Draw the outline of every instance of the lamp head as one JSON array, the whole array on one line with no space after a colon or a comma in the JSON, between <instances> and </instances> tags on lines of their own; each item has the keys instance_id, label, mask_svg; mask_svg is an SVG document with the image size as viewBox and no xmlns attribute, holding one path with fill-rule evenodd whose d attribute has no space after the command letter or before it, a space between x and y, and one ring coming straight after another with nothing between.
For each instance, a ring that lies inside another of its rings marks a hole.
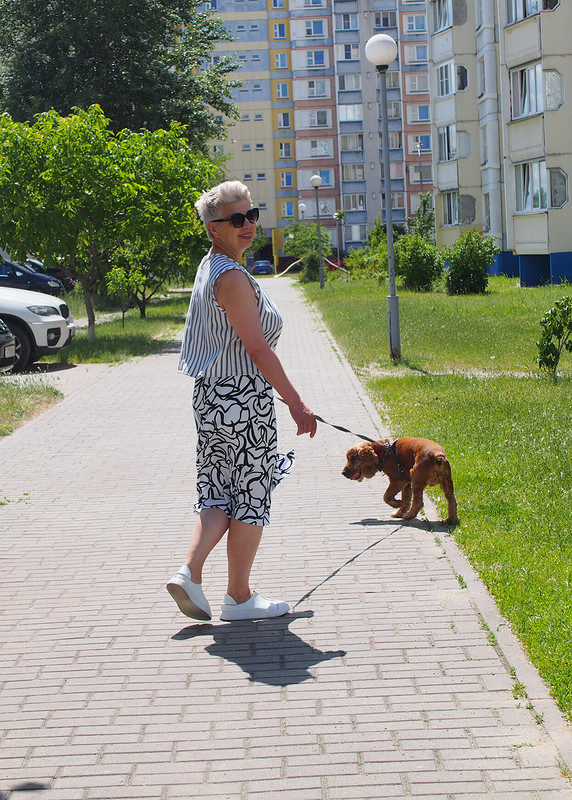
<instances>
[{"instance_id":1,"label":"lamp head","mask_svg":"<svg viewBox=\"0 0 572 800\"><path fill-rule=\"evenodd\" d=\"M396 59L398 50L396 41L391 36L381 33L373 36L366 42L365 49L365 55L368 61L379 70L384 70Z\"/></svg>"},{"instance_id":2,"label":"lamp head","mask_svg":"<svg viewBox=\"0 0 572 800\"><path fill-rule=\"evenodd\" d=\"M298 207L299 212L303 214L306 210L306 204L304 203L300 203L299 202Z\"/></svg>"},{"instance_id":3,"label":"lamp head","mask_svg":"<svg viewBox=\"0 0 572 800\"><path fill-rule=\"evenodd\" d=\"M316 189L320 187L322 184L322 179L320 175L314 174L316 175L311 176L310 181L311 186Z\"/></svg>"}]
</instances>

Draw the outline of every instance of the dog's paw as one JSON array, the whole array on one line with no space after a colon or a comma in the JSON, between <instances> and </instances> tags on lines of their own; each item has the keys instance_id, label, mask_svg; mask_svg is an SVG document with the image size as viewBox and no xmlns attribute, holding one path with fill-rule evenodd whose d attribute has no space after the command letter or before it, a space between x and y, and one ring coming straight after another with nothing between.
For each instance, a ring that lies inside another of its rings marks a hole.
<instances>
[{"instance_id":1,"label":"dog's paw","mask_svg":"<svg viewBox=\"0 0 572 800\"><path fill-rule=\"evenodd\" d=\"M401 518L403 513L402 509L398 509L393 513L392 512L391 517L394 518Z\"/></svg>"}]
</instances>

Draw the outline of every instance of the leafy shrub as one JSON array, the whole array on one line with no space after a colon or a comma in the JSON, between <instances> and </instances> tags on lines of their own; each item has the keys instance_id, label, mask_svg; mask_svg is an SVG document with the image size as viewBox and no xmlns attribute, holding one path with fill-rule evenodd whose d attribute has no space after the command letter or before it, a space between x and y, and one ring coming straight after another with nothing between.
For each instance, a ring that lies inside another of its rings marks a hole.
<instances>
[{"instance_id":1,"label":"leafy shrub","mask_svg":"<svg viewBox=\"0 0 572 800\"><path fill-rule=\"evenodd\" d=\"M561 355L565 351L572 352L572 297L564 296L555 302L554 306L545 314L540 323L542 330L542 337L537 343L539 354L536 360L540 368L545 370L555 377Z\"/></svg>"},{"instance_id":2,"label":"leafy shrub","mask_svg":"<svg viewBox=\"0 0 572 800\"><path fill-rule=\"evenodd\" d=\"M465 231L454 244L445 250L445 260L449 265L446 274L446 281L447 293L451 295L462 294L478 294L485 293L488 283L487 267L493 264L494 258L500 251L492 237L485 237L477 231Z\"/></svg>"},{"instance_id":3,"label":"leafy shrub","mask_svg":"<svg viewBox=\"0 0 572 800\"><path fill-rule=\"evenodd\" d=\"M430 291L433 287L434 282L440 277L443 269L443 257L437 246L418 233L401 236L395 243L395 273L403 278L404 287L416 291Z\"/></svg>"}]
</instances>

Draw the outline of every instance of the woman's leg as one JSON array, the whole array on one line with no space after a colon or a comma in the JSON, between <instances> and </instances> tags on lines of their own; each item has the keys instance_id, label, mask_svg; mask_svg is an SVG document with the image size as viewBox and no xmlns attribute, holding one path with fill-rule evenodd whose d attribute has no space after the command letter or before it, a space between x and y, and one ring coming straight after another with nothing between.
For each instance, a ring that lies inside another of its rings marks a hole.
<instances>
[{"instance_id":1,"label":"woman's leg","mask_svg":"<svg viewBox=\"0 0 572 800\"><path fill-rule=\"evenodd\" d=\"M249 583L251 569L260 543L263 530L262 526L250 524L231 518L228 531L227 544L228 568L228 586L227 593L239 604L243 603L250 599L252 592Z\"/></svg>"},{"instance_id":2,"label":"woman's leg","mask_svg":"<svg viewBox=\"0 0 572 800\"><path fill-rule=\"evenodd\" d=\"M185 565L189 568L193 583L202 583L202 569L207 557L222 538L229 527L229 520L225 512L218 508L208 508L200 511L195 524Z\"/></svg>"}]
</instances>

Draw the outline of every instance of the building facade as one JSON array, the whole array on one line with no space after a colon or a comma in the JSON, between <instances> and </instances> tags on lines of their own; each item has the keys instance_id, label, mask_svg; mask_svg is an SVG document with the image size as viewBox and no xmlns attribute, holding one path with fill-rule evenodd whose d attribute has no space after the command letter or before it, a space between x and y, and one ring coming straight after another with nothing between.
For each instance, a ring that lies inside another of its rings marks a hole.
<instances>
[{"instance_id":1,"label":"building facade","mask_svg":"<svg viewBox=\"0 0 572 800\"><path fill-rule=\"evenodd\" d=\"M572 280L572 208L569 202L569 177L572 167L572 141L568 133L572 120L572 106L565 93L572 85L572 64L568 31L572 29L572 4L563 0L432 0L429 4L430 43L437 240L441 246L456 240L462 231L472 228L494 237L501 251L494 271L519 276L523 286Z\"/></svg>"},{"instance_id":2,"label":"building facade","mask_svg":"<svg viewBox=\"0 0 572 800\"><path fill-rule=\"evenodd\" d=\"M210 6L220 14L235 41L220 44L214 58L230 53L241 66L235 75L241 82L233 97L240 112L240 122L228 128L228 139L214 144L214 149L225 154L227 175L247 182L261 211L261 220L279 252L289 225L297 219L315 222L319 216L334 245L344 250L362 246L366 235L383 212L387 178L383 174L379 75L364 57L365 42L374 34L386 32L399 42L399 56L387 71L390 167L387 183L395 224L402 223L418 208L420 192L433 191L426 2L418 0L212 0ZM317 173L323 182L316 193L309 180ZM344 219L338 223L333 215L342 210Z\"/></svg>"}]
</instances>

